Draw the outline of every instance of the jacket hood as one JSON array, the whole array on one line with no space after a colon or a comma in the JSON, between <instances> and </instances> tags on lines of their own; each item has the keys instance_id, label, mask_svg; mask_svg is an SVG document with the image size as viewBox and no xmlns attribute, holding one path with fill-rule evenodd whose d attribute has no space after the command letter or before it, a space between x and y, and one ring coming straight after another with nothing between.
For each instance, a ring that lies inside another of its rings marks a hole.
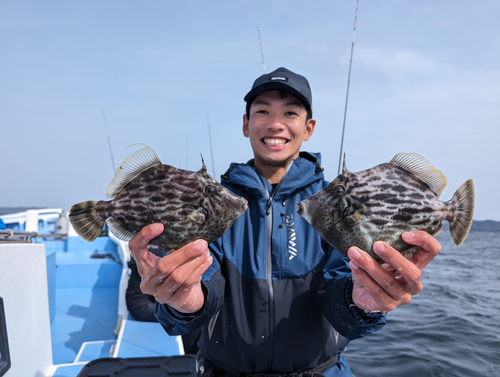
<instances>
[{"instance_id":1,"label":"jacket hood","mask_svg":"<svg viewBox=\"0 0 500 377\"><path fill-rule=\"evenodd\" d=\"M278 191L275 196L277 199L282 196L288 196L300 190L313 182L322 180L324 179L323 170L320 165L321 161L321 157L320 153L300 152L299 157L291 162L290 169L283 178ZM221 178L224 184L242 186L243 189L256 196L265 196L263 189L262 181L264 181L269 192L271 192L272 185L265 179L260 177L254 164L253 159L245 163L232 163L228 170Z\"/></svg>"}]
</instances>

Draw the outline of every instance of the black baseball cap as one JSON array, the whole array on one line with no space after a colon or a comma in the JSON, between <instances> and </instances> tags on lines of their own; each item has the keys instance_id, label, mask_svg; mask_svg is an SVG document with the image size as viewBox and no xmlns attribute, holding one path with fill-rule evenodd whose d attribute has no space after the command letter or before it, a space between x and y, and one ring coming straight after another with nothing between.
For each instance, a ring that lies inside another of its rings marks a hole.
<instances>
[{"instance_id":1,"label":"black baseball cap","mask_svg":"<svg viewBox=\"0 0 500 377\"><path fill-rule=\"evenodd\" d=\"M283 67L281 67L272 72L261 76L254 81L252 88L248 94L243 99L249 104L259 95L270 90L283 90L293 95L303 102L307 110L312 110L312 96L310 87L307 79L306 78L291 71Z\"/></svg>"}]
</instances>

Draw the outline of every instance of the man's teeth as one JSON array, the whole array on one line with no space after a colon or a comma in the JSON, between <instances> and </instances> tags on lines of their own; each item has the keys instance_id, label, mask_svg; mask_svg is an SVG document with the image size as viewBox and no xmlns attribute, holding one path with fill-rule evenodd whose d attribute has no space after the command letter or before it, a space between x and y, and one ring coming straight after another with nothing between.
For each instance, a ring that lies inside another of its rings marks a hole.
<instances>
[{"instance_id":1,"label":"man's teeth","mask_svg":"<svg viewBox=\"0 0 500 377\"><path fill-rule=\"evenodd\" d=\"M279 145L283 145L287 143L287 140L285 139L277 138L279 139L271 138L264 138L263 140L266 145L270 145L272 146Z\"/></svg>"}]
</instances>

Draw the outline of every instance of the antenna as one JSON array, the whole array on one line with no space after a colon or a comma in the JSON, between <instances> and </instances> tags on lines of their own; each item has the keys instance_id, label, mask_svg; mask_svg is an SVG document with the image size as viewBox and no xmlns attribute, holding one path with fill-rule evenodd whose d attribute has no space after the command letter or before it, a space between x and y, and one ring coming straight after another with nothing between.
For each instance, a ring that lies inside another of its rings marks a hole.
<instances>
[{"instance_id":1,"label":"antenna","mask_svg":"<svg viewBox=\"0 0 500 377\"><path fill-rule=\"evenodd\" d=\"M116 171L113 154L110 140L110 136L109 133L105 116L103 108L101 108L103 118L106 132L107 136L108 144L110 152L112 164L113 172L113 175Z\"/></svg>"},{"instance_id":2,"label":"antenna","mask_svg":"<svg viewBox=\"0 0 500 377\"><path fill-rule=\"evenodd\" d=\"M259 27L257 27L259 43L260 49L262 60L263 68L263 72L266 73L266 68L264 58L263 50L261 40L260 32Z\"/></svg>"},{"instance_id":3,"label":"antenna","mask_svg":"<svg viewBox=\"0 0 500 377\"><path fill-rule=\"evenodd\" d=\"M348 104L348 100L350 83L351 70L352 66L353 54L355 39L356 26L359 0L357 0L356 5L356 9L354 23L352 43L351 48L349 68L347 87L344 113L342 134L339 159L338 170L338 175L340 175L341 169L341 165L343 150L343 146L345 130L346 118Z\"/></svg>"},{"instance_id":4,"label":"antenna","mask_svg":"<svg viewBox=\"0 0 500 377\"><path fill-rule=\"evenodd\" d=\"M178 168L182 169L182 166L181 157L179 144L177 144L177 152L178 164Z\"/></svg>"},{"instance_id":5,"label":"antenna","mask_svg":"<svg viewBox=\"0 0 500 377\"><path fill-rule=\"evenodd\" d=\"M213 152L211 134L210 127L209 116L207 112L207 122L209 138L210 148L211 152L211 156L213 172L213 176L214 180L216 176L215 173L215 168L214 157Z\"/></svg>"}]
</instances>

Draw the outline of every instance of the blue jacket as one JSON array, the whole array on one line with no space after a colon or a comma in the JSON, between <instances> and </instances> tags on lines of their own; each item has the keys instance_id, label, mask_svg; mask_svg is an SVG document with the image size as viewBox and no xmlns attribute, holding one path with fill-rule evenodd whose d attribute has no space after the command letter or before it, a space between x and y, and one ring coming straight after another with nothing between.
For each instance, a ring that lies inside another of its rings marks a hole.
<instances>
[{"instance_id":1,"label":"blue jacket","mask_svg":"<svg viewBox=\"0 0 500 377\"><path fill-rule=\"evenodd\" d=\"M209 246L215 261L202 279L206 301L202 312L189 316L181 315L165 305L157 304L156 315L167 332L172 335L183 334L202 326L200 345L201 357L233 375L267 372L282 373L298 372L313 368L340 353L350 340L361 337L379 329L385 324L385 316L376 315L371 318L352 305L350 271L346 258L323 241L311 226L296 213L296 205L327 185L320 166L320 155L302 152L299 158L293 161L274 192L271 184L257 173L252 161L246 164L233 164L222 177L222 184L248 201L248 209L220 239ZM351 374L345 360L342 356L331 373L323 372L327 376ZM343 369L347 374L338 373Z\"/></svg>"}]
</instances>

